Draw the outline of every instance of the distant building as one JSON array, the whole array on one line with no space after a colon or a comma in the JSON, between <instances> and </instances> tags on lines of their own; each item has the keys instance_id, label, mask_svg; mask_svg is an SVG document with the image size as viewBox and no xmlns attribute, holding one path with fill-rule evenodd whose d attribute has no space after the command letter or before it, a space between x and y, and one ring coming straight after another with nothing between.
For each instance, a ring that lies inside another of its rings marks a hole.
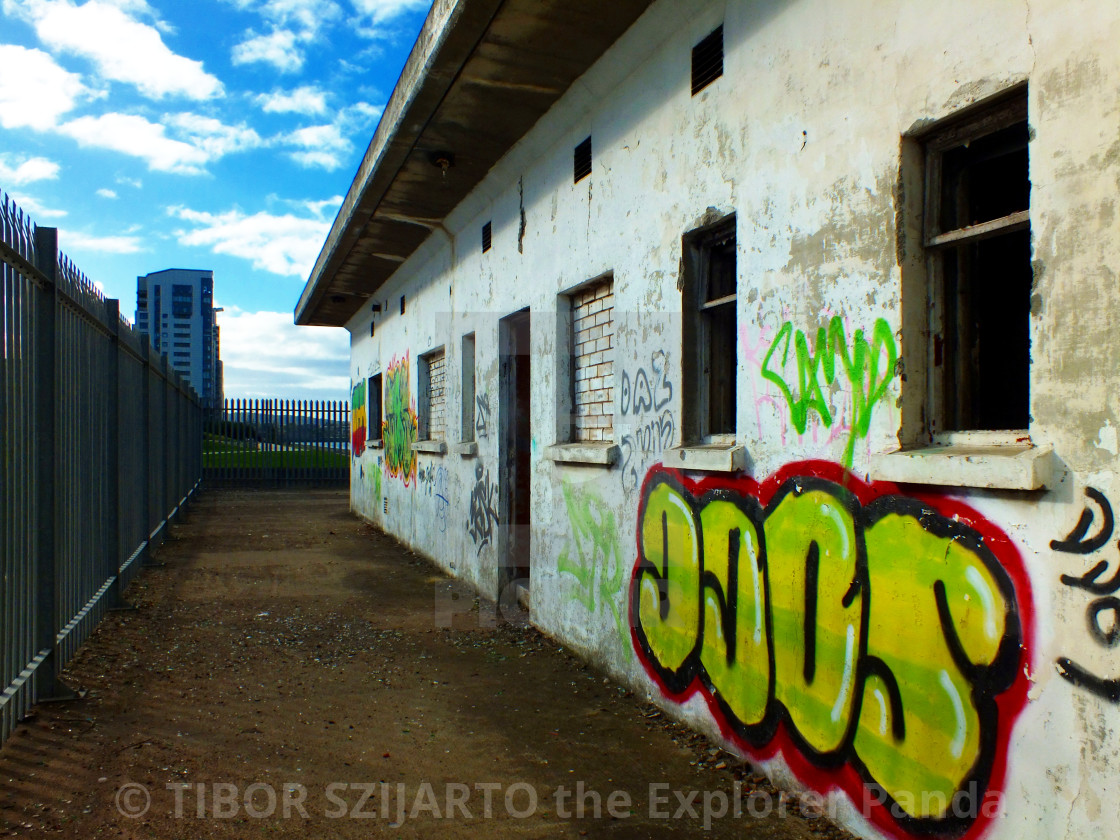
<instances>
[{"instance_id":1,"label":"distant building","mask_svg":"<svg viewBox=\"0 0 1120 840\"><path fill-rule=\"evenodd\" d=\"M166 269L137 278L136 324L141 333L149 335L155 348L167 356L172 366L186 377L200 397L207 412L220 410L223 399L222 364L219 358L219 329L215 322L213 302L213 272L208 270L186 269Z\"/></svg>"}]
</instances>

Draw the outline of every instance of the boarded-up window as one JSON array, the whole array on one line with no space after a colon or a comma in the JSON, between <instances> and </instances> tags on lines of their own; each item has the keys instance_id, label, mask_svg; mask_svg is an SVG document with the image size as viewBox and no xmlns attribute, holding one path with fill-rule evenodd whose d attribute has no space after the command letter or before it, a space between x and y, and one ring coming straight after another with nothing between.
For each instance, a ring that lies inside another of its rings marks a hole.
<instances>
[{"instance_id":1,"label":"boarded-up window","mask_svg":"<svg viewBox=\"0 0 1120 840\"><path fill-rule=\"evenodd\" d=\"M579 289L570 296L572 311L572 357L573 411L572 442L613 441L613 372L614 368L613 279L607 278Z\"/></svg>"}]
</instances>

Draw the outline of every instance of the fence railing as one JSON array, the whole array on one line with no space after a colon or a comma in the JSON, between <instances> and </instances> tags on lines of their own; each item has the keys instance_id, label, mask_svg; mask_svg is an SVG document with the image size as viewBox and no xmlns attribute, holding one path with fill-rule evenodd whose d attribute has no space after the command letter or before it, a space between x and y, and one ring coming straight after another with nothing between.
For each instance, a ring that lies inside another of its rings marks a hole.
<instances>
[{"instance_id":1,"label":"fence railing","mask_svg":"<svg viewBox=\"0 0 1120 840\"><path fill-rule=\"evenodd\" d=\"M57 676L108 609L120 604L120 594L164 535L164 528L200 484L202 411L197 396L183 380L120 315L118 300L105 299L57 248L57 229L38 227L0 192L0 538L0 743L34 703L65 694Z\"/></svg>"},{"instance_id":2,"label":"fence railing","mask_svg":"<svg viewBox=\"0 0 1120 840\"><path fill-rule=\"evenodd\" d=\"M204 479L207 487L268 484L274 486L327 486L348 484L350 475L349 437L350 431L349 407L346 401L258 400L226 400L220 419L206 421L203 447Z\"/></svg>"}]
</instances>

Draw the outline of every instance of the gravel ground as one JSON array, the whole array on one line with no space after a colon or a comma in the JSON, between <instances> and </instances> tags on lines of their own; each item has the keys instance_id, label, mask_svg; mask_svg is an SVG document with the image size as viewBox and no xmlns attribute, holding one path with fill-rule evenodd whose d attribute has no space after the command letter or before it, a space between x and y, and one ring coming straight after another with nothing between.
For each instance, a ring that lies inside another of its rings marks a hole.
<instances>
[{"instance_id":1,"label":"gravel ground","mask_svg":"<svg viewBox=\"0 0 1120 840\"><path fill-rule=\"evenodd\" d=\"M658 838L663 837L850 838L823 818L803 815L798 802L775 790L749 766L612 683L528 625L522 614L488 627L476 611L458 614L451 628L436 627L434 593L448 582L438 570L348 513L345 492L226 491L203 494L160 550L157 567L146 569L125 595L135 610L110 614L72 662L63 678L85 694L79 701L38 707L0 751L0 834L25 837L123 838L316 837ZM755 814L734 815L734 803L754 795Z\"/></svg>"}]
</instances>

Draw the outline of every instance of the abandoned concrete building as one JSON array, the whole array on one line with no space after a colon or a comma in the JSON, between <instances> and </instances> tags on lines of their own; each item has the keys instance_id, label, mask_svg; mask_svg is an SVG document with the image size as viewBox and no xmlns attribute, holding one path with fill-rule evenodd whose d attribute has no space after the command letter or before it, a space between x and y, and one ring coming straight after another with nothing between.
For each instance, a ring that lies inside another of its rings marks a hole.
<instances>
[{"instance_id":1,"label":"abandoned concrete building","mask_svg":"<svg viewBox=\"0 0 1120 840\"><path fill-rule=\"evenodd\" d=\"M802 0L436 0L294 313L298 324L344 326L351 333L353 510L493 599L521 592L534 623L643 695L752 760L784 786L825 796L843 824L864 837L1111 837L1120 814L1120 615L1120 559L1112 500L1120 497L1120 290L1120 10L1112 0L994 0L980 4Z\"/></svg>"}]
</instances>

